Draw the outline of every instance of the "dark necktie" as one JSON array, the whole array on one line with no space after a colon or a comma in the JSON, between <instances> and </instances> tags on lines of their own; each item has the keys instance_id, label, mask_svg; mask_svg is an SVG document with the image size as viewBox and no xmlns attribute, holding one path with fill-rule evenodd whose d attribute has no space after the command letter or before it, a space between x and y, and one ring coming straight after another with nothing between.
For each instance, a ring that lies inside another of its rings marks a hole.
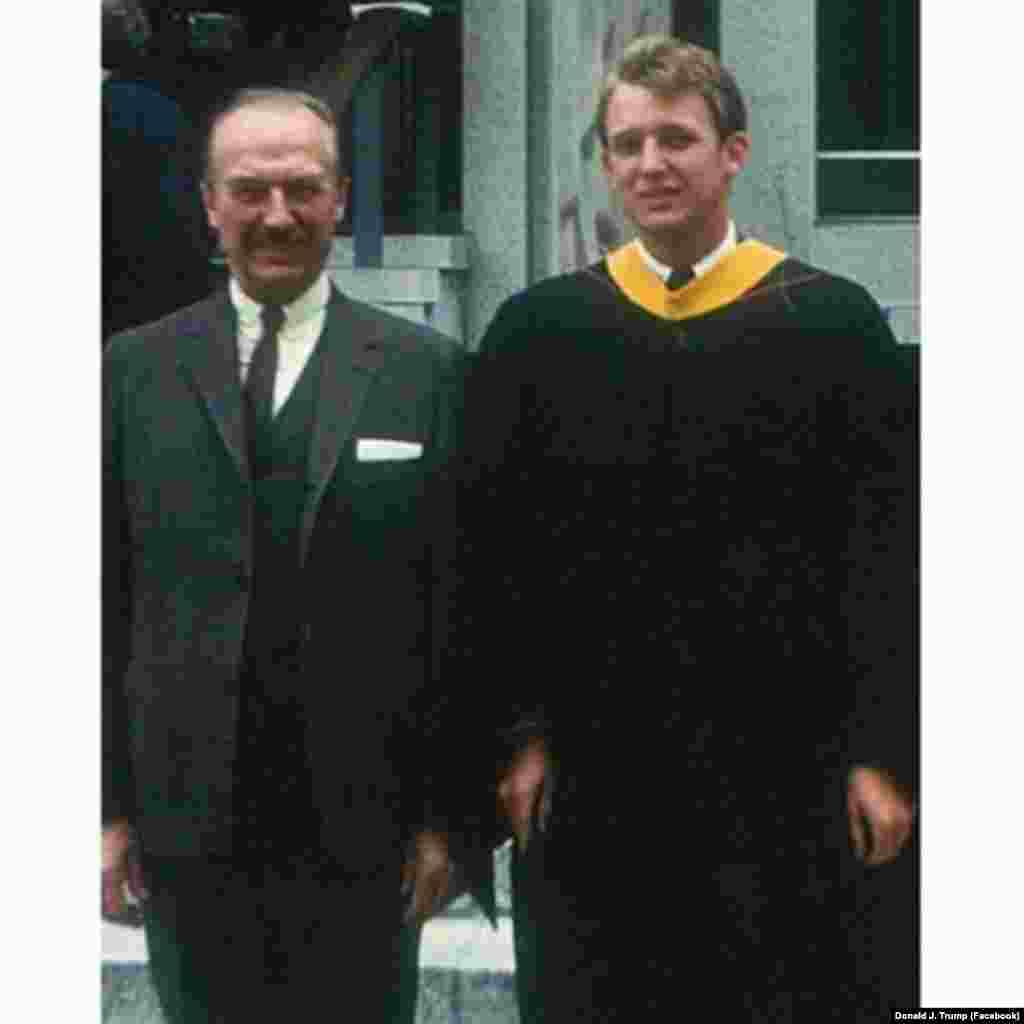
<instances>
[{"instance_id":1,"label":"dark necktie","mask_svg":"<svg viewBox=\"0 0 1024 1024\"><path fill-rule=\"evenodd\" d=\"M245 383L245 392L248 405L251 428L255 430L270 423L273 416L273 398L278 359L277 339L285 319L283 310L280 306L264 305L261 315L263 332L252 356Z\"/></svg>"},{"instance_id":2,"label":"dark necktie","mask_svg":"<svg viewBox=\"0 0 1024 1024\"><path fill-rule=\"evenodd\" d=\"M673 269L666 281L666 287L672 291L680 289L694 279L695 275L691 268Z\"/></svg>"}]
</instances>

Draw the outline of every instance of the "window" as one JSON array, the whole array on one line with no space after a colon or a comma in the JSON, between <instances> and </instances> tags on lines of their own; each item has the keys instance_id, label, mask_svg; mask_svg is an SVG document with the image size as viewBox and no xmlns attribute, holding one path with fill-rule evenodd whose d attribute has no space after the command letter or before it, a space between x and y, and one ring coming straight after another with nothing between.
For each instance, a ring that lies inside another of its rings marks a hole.
<instances>
[{"instance_id":1,"label":"window","mask_svg":"<svg viewBox=\"0 0 1024 1024\"><path fill-rule=\"evenodd\" d=\"M672 31L675 36L711 50L720 55L720 39L719 14L720 0L676 0L673 4Z\"/></svg>"},{"instance_id":2,"label":"window","mask_svg":"<svg viewBox=\"0 0 1024 1024\"><path fill-rule=\"evenodd\" d=\"M919 0L817 0L817 213L822 219L918 216L919 210L919 81L920 61Z\"/></svg>"},{"instance_id":3,"label":"window","mask_svg":"<svg viewBox=\"0 0 1024 1024\"><path fill-rule=\"evenodd\" d=\"M391 4L355 5L359 13L350 53L353 61L372 53L378 93L367 108L357 109L365 93L358 92L343 126L352 158L353 196L345 219L339 227L341 234L355 233L355 217L364 203L380 204L381 228L384 234L457 234L461 232L462 140L462 90L461 15L450 5L433 4L426 16L418 10L423 4ZM355 118L361 119L358 132L355 128Z\"/></svg>"}]
</instances>

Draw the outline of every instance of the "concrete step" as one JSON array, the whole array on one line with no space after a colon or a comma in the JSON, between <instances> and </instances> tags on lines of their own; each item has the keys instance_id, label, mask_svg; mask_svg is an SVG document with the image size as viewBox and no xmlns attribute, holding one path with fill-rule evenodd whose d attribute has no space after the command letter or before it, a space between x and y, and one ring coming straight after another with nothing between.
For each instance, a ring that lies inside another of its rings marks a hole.
<instances>
[{"instance_id":1,"label":"concrete step","mask_svg":"<svg viewBox=\"0 0 1024 1024\"><path fill-rule=\"evenodd\" d=\"M497 931L488 924L468 896L455 901L442 917L433 919L425 926L421 937L419 986L416 1024L519 1024L514 989L514 953L512 923L510 917L509 846L496 852L495 869L500 915ZM143 929L102 923L102 1024L165 1024L147 969L148 953Z\"/></svg>"},{"instance_id":2,"label":"concrete step","mask_svg":"<svg viewBox=\"0 0 1024 1024\"><path fill-rule=\"evenodd\" d=\"M445 916L431 920L421 932L420 969L416 1024L519 1024L514 989L514 953L512 923L507 913L500 917L497 931L490 926L467 897L454 903ZM143 930L104 922L102 938L103 961L102 972L103 1024L165 1024L147 968L148 953Z\"/></svg>"},{"instance_id":3,"label":"concrete step","mask_svg":"<svg viewBox=\"0 0 1024 1024\"><path fill-rule=\"evenodd\" d=\"M518 1024L519 1019L514 990L514 978L511 973L480 970L461 970L449 968L423 967L420 972L416 1024ZM102 966L102 1024L165 1024L145 963L108 964Z\"/></svg>"}]
</instances>

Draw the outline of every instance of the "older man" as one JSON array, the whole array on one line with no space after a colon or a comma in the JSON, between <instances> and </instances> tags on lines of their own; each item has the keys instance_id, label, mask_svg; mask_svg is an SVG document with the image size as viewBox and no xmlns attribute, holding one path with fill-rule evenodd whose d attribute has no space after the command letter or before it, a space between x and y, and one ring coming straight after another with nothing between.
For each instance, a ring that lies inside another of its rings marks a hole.
<instances>
[{"instance_id":1,"label":"older man","mask_svg":"<svg viewBox=\"0 0 1024 1024\"><path fill-rule=\"evenodd\" d=\"M138 847L151 963L163 1007L171 1022L280 1020L321 1014L332 1005L352 1021L397 1019L406 921L421 920L444 899L450 874L441 801L443 680L437 679L438 647L446 629L453 516L448 467L456 444L462 368L456 346L435 333L347 299L332 286L323 270L348 187L339 162L337 129L329 108L309 95L278 90L249 90L235 97L211 122L203 190L206 211L232 273L227 290L162 320L113 338L105 358L105 687L104 906L118 910Z\"/></svg>"},{"instance_id":2,"label":"older man","mask_svg":"<svg viewBox=\"0 0 1024 1024\"><path fill-rule=\"evenodd\" d=\"M878 1018L875 992L851 940L865 897L866 869L896 858L911 832L915 733L915 393L911 371L877 306L862 288L741 234L730 216L729 193L751 150L743 100L732 77L708 51L661 36L637 39L606 83L597 114L604 169L638 238L583 271L541 282L503 304L485 337L468 405L467 435L475 452L477 511L466 519L478 531L468 564L477 575L473 640L481 677L504 696L502 807L520 841L516 904L523 1020L660 1021L681 1019L697 1005L726 1021Z\"/></svg>"}]
</instances>

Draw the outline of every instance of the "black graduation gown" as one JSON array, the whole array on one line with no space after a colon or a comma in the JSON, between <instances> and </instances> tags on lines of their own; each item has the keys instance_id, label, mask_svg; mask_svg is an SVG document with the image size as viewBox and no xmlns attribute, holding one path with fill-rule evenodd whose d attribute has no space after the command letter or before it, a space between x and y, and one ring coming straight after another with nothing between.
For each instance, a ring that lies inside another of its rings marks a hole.
<instances>
[{"instance_id":1,"label":"black graduation gown","mask_svg":"<svg viewBox=\"0 0 1024 1024\"><path fill-rule=\"evenodd\" d=\"M520 886L520 915L538 938L539 1005L524 1018L635 1020L641 994L651 1013L676 1011L696 994L733 999L732 1010L789 1016L835 1006L842 1020L878 993L877 978L854 990L864 959L853 954L850 928L863 921L862 870L849 852L844 798L847 773L854 764L878 763L913 787L916 764L916 396L910 355L896 344L881 312L862 287L747 242L732 259L672 297L629 250L584 271L543 282L504 303L484 339L470 398L469 440L474 449L473 614L469 647L502 699L496 725L504 735L543 731L559 764L549 834L535 850L532 881Z\"/></svg>"}]
</instances>

